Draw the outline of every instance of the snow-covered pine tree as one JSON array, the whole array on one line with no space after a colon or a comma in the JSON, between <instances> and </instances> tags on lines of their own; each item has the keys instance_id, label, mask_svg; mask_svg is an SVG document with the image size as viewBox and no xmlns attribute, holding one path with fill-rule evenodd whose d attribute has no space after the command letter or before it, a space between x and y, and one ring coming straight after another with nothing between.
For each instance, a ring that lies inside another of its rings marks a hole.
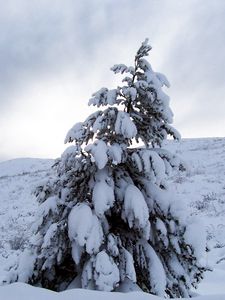
<instances>
[{"instance_id":1,"label":"snow-covered pine tree","mask_svg":"<svg viewBox=\"0 0 225 300\"><path fill-rule=\"evenodd\" d=\"M188 224L172 195L169 192L165 179L173 168L183 168L178 158L161 147L168 134L179 140L179 134L171 125L173 117L169 104L169 98L162 90L163 86L169 87L169 83L164 75L153 71L151 66L145 58L151 49L147 39L137 51L134 62L134 66L128 67L122 64L112 66L112 72L126 74L123 85L111 90L103 87L93 95L88 104L106 109L94 112L83 122L75 124L68 132L65 142L75 142L75 145L68 147L56 165L58 175L37 188L36 193L40 206L38 217L34 228L35 234L31 241L29 253L29 272L25 272L23 268L18 273L17 279L57 290L65 288L73 279L76 285L83 288L107 291L121 290L127 282L134 283L143 290L161 296L172 297L189 296L191 287L195 287L201 278L205 268L200 259L206 245L196 244L192 234L193 226ZM143 142L141 147L136 147L138 142Z\"/></svg>"}]
</instances>

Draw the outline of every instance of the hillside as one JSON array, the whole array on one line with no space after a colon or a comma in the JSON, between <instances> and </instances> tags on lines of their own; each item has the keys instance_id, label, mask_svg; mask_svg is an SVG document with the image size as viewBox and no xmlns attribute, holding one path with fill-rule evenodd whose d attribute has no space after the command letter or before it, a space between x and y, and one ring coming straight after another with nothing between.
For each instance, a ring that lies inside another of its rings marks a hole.
<instances>
[{"instance_id":1,"label":"hillside","mask_svg":"<svg viewBox=\"0 0 225 300\"><path fill-rule=\"evenodd\" d=\"M221 293L225 294L225 183L225 138L210 138L208 139L184 139L179 143L171 142L167 142L166 147L181 157L182 157L188 167L186 171L173 173L170 178L171 188L186 204L190 214L196 217L205 226L207 233L207 237L211 251L208 254L208 263L214 267L214 272L207 273L197 292L200 294L216 294ZM7 258L17 261L18 255L28 239L29 229L34 219L35 212L37 209L37 204L34 197L31 192L38 182L42 180L48 175L54 174L51 166L55 160L29 159L17 159L0 163L0 262L0 283L4 278L7 271ZM8 289L5 286L0 292L1 299L1 291ZM18 290L18 285L14 285Z\"/></svg>"},{"instance_id":2,"label":"hillside","mask_svg":"<svg viewBox=\"0 0 225 300\"><path fill-rule=\"evenodd\" d=\"M28 238L28 230L34 219L35 212L37 209L37 205L35 198L32 194L32 190L37 184L40 181L51 172L51 166L55 160L49 160L25 158L23 159L18 159L2 162L0 164L0 283L4 277L5 272L7 272L7 261L8 257L16 261L18 255L26 242Z\"/></svg>"}]
</instances>

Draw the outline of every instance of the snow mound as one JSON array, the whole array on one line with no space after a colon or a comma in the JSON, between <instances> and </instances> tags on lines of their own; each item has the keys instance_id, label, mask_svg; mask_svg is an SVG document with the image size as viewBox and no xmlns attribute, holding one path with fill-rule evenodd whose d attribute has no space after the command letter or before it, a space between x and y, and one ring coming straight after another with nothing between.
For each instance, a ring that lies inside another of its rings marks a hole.
<instances>
[{"instance_id":1,"label":"snow mound","mask_svg":"<svg viewBox=\"0 0 225 300\"><path fill-rule=\"evenodd\" d=\"M78 289L73 289L58 293L45 289L41 288L33 287L27 284L21 283L13 283L13 284L1 287L0 288L0 299L9 300L15 300L19 299L24 300L59 300L71 300L75 299L84 300L90 299L95 300L148 300L156 300L165 299L156 296L141 292L122 293L118 293L102 292ZM209 296L203 296L195 297L196 300L225 300L225 295L213 295Z\"/></svg>"}]
</instances>

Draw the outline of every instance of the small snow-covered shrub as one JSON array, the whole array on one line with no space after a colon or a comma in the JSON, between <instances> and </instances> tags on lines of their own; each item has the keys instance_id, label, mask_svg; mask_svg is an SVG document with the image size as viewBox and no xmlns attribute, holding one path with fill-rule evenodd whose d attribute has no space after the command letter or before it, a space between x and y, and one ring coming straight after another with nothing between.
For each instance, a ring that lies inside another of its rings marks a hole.
<instances>
[{"instance_id":1,"label":"small snow-covered shrub","mask_svg":"<svg viewBox=\"0 0 225 300\"><path fill-rule=\"evenodd\" d=\"M178 175L174 178L174 182L180 184L184 183L187 179L186 176Z\"/></svg>"},{"instance_id":2,"label":"small snow-covered shrub","mask_svg":"<svg viewBox=\"0 0 225 300\"><path fill-rule=\"evenodd\" d=\"M212 247L217 248L224 248L225 246L225 225L223 224L219 224L213 225L215 224L211 224L206 227L207 234L207 240L212 243L209 244L211 244L213 243Z\"/></svg>"},{"instance_id":3,"label":"small snow-covered shrub","mask_svg":"<svg viewBox=\"0 0 225 300\"><path fill-rule=\"evenodd\" d=\"M225 211L225 198L224 200L221 196L214 192L210 192L212 193L205 194L202 199L195 202L194 205L194 206L198 211L206 213L210 216L215 216L224 215Z\"/></svg>"},{"instance_id":4,"label":"small snow-covered shrub","mask_svg":"<svg viewBox=\"0 0 225 300\"><path fill-rule=\"evenodd\" d=\"M25 239L21 236L16 236L11 240L9 242L11 249L15 250L22 249L24 245L25 241Z\"/></svg>"},{"instance_id":5,"label":"small snow-covered shrub","mask_svg":"<svg viewBox=\"0 0 225 300\"><path fill-rule=\"evenodd\" d=\"M36 223L33 227L34 233L30 241L30 247L18 267L17 279L57 290L63 289L73 281L78 286L83 288L110 291L119 290L128 280L132 286L157 295L171 297L188 297L192 287L196 287L205 269L204 264L199 259L204 253L205 246L191 234L199 227L187 221L180 202L168 190L166 179L173 169L182 169L182 163L176 156L161 147L168 134L179 140L180 134L171 126L173 114L169 106L169 98L164 91L164 87L169 87L169 82L163 74L154 72L150 64L145 58L149 53L151 47L146 40L137 51L134 61L134 66L116 65L111 68L113 72L125 75L120 86L114 89L102 88L93 95L88 104L102 108L88 116L85 121L75 124L68 132L65 143L75 143L67 149L56 164L57 178L50 178L36 189L36 195L40 205ZM25 261L29 261L27 273L22 265ZM140 141L141 147L136 146ZM19 270L23 270L22 275Z\"/></svg>"}]
</instances>

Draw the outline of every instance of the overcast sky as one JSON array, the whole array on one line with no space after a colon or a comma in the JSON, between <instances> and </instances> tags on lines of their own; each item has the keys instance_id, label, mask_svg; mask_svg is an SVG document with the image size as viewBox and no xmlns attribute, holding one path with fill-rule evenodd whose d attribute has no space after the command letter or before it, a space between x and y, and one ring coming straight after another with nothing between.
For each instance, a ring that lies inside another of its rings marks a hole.
<instances>
[{"instance_id":1,"label":"overcast sky","mask_svg":"<svg viewBox=\"0 0 225 300\"><path fill-rule=\"evenodd\" d=\"M171 99L171 106L174 112L174 125L181 133L183 137L206 137L225 136L225 0L86 0L22 0L6 1L0 0L1 7L0 12L0 160L10 159L18 157L58 157L65 148L63 143L66 133L74 123L84 120L93 109L88 107L87 103L92 93L104 86L112 88L118 83L117 79L109 69L114 63L123 63L132 64L134 55L141 42L148 36L153 48L149 58L154 70L166 74L172 86L166 91Z\"/></svg>"}]
</instances>

